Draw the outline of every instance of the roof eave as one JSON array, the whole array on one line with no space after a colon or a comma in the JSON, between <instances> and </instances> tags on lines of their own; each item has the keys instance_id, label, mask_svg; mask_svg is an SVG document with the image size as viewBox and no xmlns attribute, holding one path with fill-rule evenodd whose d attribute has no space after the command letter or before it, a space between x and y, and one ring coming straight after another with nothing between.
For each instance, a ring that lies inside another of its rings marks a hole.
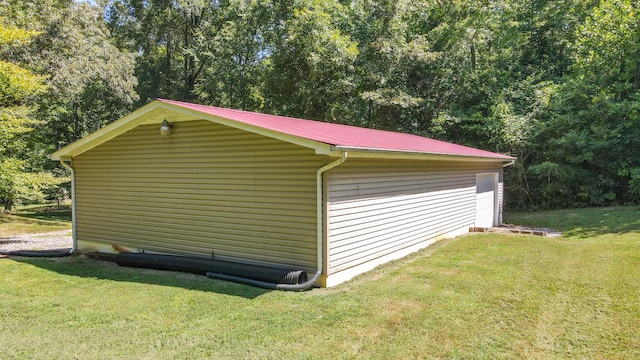
<instances>
[{"instance_id":1,"label":"roof eave","mask_svg":"<svg viewBox=\"0 0 640 360\"><path fill-rule=\"evenodd\" d=\"M486 161L507 163L507 166L512 164L516 158L514 157L498 154L498 156L481 156L457 154L451 154L431 152L377 149L356 147L340 146L332 146L332 156L339 156L343 152L348 152L350 158L367 158L390 159L419 160L433 160L487 162Z\"/></svg>"}]
</instances>

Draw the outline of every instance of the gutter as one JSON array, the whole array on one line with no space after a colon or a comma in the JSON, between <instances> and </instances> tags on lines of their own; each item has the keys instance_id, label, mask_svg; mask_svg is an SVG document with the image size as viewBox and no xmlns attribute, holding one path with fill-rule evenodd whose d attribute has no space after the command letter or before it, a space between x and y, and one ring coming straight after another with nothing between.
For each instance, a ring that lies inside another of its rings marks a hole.
<instances>
[{"instance_id":1,"label":"gutter","mask_svg":"<svg viewBox=\"0 0 640 360\"><path fill-rule=\"evenodd\" d=\"M323 207L324 203L323 198L323 174L327 171L345 162L348 156L348 152L342 152L341 158L324 166L317 171L316 176L316 189L317 221L317 270L313 277L307 282L315 283L322 273L323 267L323 255L324 251L323 247L324 239L324 214Z\"/></svg>"},{"instance_id":2,"label":"gutter","mask_svg":"<svg viewBox=\"0 0 640 360\"><path fill-rule=\"evenodd\" d=\"M339 153L346 152L350 152L353 157L372 157L378 159L388 158L427 160L471 161L509 161L516 159L510 156L494 153L496 156L491 156L491 151L486 155L470 155L432 152L428 152L405 150L380 149L346 146L331 146L330 150Z\"/></svg>"},{"instance_id":3,"label":"gutter","mask_svg":"<svg viewBox=\"0 0 640 360\"><path fill-rule=\"evenodd\" d=\"M71 183L72 211L72 232L73 246L70 250L70 254L77 250L77 234L76 205L76 187L75 170L72 164L72 159L66 160L61 159L60 164L67 169L71 170Z\"/></svg>"}]
</instances>

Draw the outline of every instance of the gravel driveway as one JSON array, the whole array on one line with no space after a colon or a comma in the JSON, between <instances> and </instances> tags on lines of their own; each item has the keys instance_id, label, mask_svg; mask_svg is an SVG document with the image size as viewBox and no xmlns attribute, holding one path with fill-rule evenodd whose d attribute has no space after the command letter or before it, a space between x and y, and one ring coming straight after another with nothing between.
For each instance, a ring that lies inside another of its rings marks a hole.
<instances>
[{"instance_id":1,"label":"gravel driveway","mask_svg":"<svg viewBox=\"0 0 640 360\"><path fill-rule=\"evenodd\" d=\"M63 230L54 232L4 237L0 237L0 252L4 252L22 250L45 250L71 248L73 244L72 237L69 230Z\"/></svg>"}]
</instances>

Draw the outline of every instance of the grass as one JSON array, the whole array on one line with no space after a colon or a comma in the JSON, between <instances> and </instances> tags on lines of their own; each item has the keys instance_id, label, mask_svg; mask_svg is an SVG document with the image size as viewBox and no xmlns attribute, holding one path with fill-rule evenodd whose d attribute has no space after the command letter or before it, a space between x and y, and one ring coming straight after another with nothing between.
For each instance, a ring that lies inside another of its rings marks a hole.
<instances>
[{"instance_id":1,"label":"grass","mask_svg":"<svg viewBox=\"0 0 640 360\"><path fill-rule=\"evenodd\" d=\"M20 208L14 213L4 213L0 212L0 237L5 237L26 234L43 233L47 232L67 230L71 231L71 211L69 205L64 205L60 208L54 207L48 204L36 205Z\"/></svg>"},{"instance_id":2,"label":"grass","mask_svg":"<svg viewBox=\"0 0 640 360\"><path fill-rule=\"evenodd\" d=\"M637 232L640 228L640 207L607 207L605 208L595 208L573 209L554 211L545 211L526 213L520 213L506 214L504 219L506 223L515 223L521 225L535 226L542 225L564 232L566 236L586 238L597 235L616 234L623 234L629 232Z\"/></svg>"},{"instance_id":3,"label":"grass","mask_svg":"<svg viewBox=\"0 0 640 360\"><path fill-rule=\"evenodd\" d=\"M640 358L640 208L628 207L509 215L508 221L531 226L555 227L569 235L558 238L497 234L476 234L443 241L414 255L383 266L335 288L295 293L271 291L184 274L124 268L83 258L45 259L0 259L0 347L3 358L68 359L170 359L177 358L254 359L417 359L429 358L474 359L547 359L566 358L621 359Z\"/></svg>"}]
</instances>

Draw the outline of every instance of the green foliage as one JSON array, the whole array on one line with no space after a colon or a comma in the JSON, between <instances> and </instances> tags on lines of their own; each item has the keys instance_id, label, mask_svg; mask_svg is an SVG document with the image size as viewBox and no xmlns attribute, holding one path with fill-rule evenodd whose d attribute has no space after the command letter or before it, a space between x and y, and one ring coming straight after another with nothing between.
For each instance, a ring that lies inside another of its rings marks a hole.
<instances>
[{"instance_id":1,"label":"green foliage","mask_svg":"<svg viewBox=\"0 0 640 360\"><path fill-rule=\"evenodd\" d=\"M631 194L635 199L636 200L640 200L640 167L636 167L631 169L630 170L630 179L628 184L629 188L629 191Z\"/></svg>"},{"instance_id":2,"label":"green foliage","mask_svg":"<svg viewBox=\"0 0 640 360\"><path fill-rule=\"evenodd\" d=\"M634 1L571 0L567 1L511 0L484 1L320 0L188 0L102 0L90 3L65 0L10 0L0 3L0 101L11 105L0 112L0 149L37 172L53 166L44 163L43 155L102 127L148 101L159 97L414 133L517 156L518 164L506 170L508 207L543 208L615 204L639 200L634 171L640 164L640 71L640 18Z\"/></svg>"},{"instance_id":3,"label":"green foliage","mask_svg":"<svg viewBox=\"0 0 640 360\"><path fill-rule=\"evenodd\" d=\"M0 28L0 46L20 46L26 44L30 42L32 38L38 34L36 31L32 31L23 29L13 26L2 25Z\"/></svg>"},{"instance_id":4,"label":"green foliage","mask_svg":"<svg viewBox=\"0 0 640 360\"><path fill-rule=\"evenodd\" d=\"M221 15L221 5L216 2L200 1L167 1L161 0L139 1L115 0L110 2L106 11L109 26L118 46L136 54L135 74L140 81L137 90L143 103L158 97L193 100L192 93L196 84L202 77L204 68L212 62L211 56L220 42L216 36L221 30L225 20Z\"/></svg>"},{"instance_id":5,"label":"green foliage","mask_svg":"<svg viewBox=\"0 0 640 360\"><path fill-rule=\"evenodd\" d=\"M45 77L36 75L30 71L10 62L0 61L0 106L6 107L24 103L29 97L42 92L46 89L44 82Z\"/></svg>"},{"instance_id":6,"label":"green foliage","mask_svg":"<svg viewBox=\"0 0 640 360\"><path fill-rule=\"evenodd\" d=\"M637 91L640 86L640 58L640 45L638 41L638 34L640 30L640 19L636 2L629 0L615 0L613 1L602 1L593 11L578 30L578 37L575 45L575 66L577 70L577 75L590 78L590 83L599 86L600 90L617 94L624 95Z\"/></svg>"},{"instance_id":7,"label":"green foliage","mask_svg":"<svg viewBox=\"0 0 640 360\"><path fill-rule=\"evenodd\" d=\"M0 155L7 156L25 156L29 151L28 135L33 131L33 127L40 124L30 116L32 111L29 107L23 106L13 106L0 109Z\"/></svg>"},{"instance_id":8,"label":"green foliage","mask_svg":"<svg viewBox=\"0 0 640 360\"><path fill-rule=\"evenodd\" d=\"M200 57L208 59L207 64L202 64L202 77L196 81L191 95L198 100L206 103L235 108L256 110L264 107L265 98L260 87L261 79L268 66L264 58L267 54L267 35L274 8L270 1L231 1L225 9L219 9L217 15L220 20L220 27L209 28L202 42L205 46Z\"/></svg>"},{"instance_id":9,"label":"green foliage","mask_svg":"<svg viewBox=\"0 0 640 360\"><path fill-rule=\"evenodd\" d=\"M308 118L415 133L518 156L520 166L506 172L510 181L509 207L550 207L600 205L632 200L629 169L640 164L636 150L639 146L638 97L640 50L637 40L639 18L631 1L598 2L593 0L549 1L528 0L415 2L400 0L316 1L312 0L270 1L209 1L185 2L113 0L107 5L109 24L118 44L138 53L136 71L141 82L137 88L144 100L158 96Z\"/></svg>"},{"instance_id":10,"label":"green foliage","mask_svg":"<svg viewBox=\"0 0 640 360\"><path fill-rule=\"evenodd\" d=\"M531 164L533 169L546 161L551 161L560 165L565 176L554 184L557 189L554 196L557 206L578 205L602 205L631 200L633 196L629 169L640 164L640 155L636 151L640 146L640 112L639 62L640 46L637 42L637 35L640 30L640 22L630 2L621 1L601 2L593 9L576 31L576 40L571 46L574 61L569 74L564 77L548 107L548 114L536 144L539 148L535 155L540 158ZM535 187L543 191L550 186L540 180Z\"/></svg>"},{"instance_id":11,"label":"green foliage","mask_svg":"<svg viewBox=\"0 0 640 360\"><path fill-rule=\"evenodd\" d=\"M29 64L52 76L49 81L50 91L40 104L39 117L49 123L51 134L44 134L55 141L51 144L57 147L67 144L91 133L126 114L138 97L134 89L138 83L134 73L135 59L133 53L121 50L112 44L111 35L104 20L102 8L85 3L72 3L56 3L54 9L41 19L39 26L41 33L34 39L28 59ZM37 5L49 0L30 0Z\"/></svg>"},{"instance_id":12,"label":"green foliage","mask_svg":"<svg viewBox=\"0 0 640 360\"><path fill-rule=\"evenodd\" d=\"M39 34L34 31L22 30L16 27L8 27L2 26L0 30L0 51L3 55L0 61L0 202L6 210L11 210L13 205L44 200L46 191L50 188L55 187L66 180L51 173L38 166L44 160L28 161L42 156L42 144L32 138L34 127L42 123L33 118L33 108L30 103L46 92L49 88L44 82L49 78L44 75L38 75L15 62L11 62L12 48L25 46L31 38ZM4 22L5 18L0 17L0 23Z\"/></svg>"},{"instance_id":13,"label":"green foliage","mask_svg":"<svg viewBox=\"0 0 640 360\"><path fill-rule=\"evenodd\" d=\"M341 17L345 9L338 1L322 1L300 0L293 2L293 6L279 6L275 11L277 24L275 31L267 38L271 43L269 55L265 62L267 66L264 76L264 90L265 106L270 112L314 119L332 119L336 109L353 87L351 75L352 65L358 53L357 44L338 28L335 19Z\"/></svg>"},{"instance_id":14,"label":"green foliage","mask_svg":"<svg viewBox=\"0 0 640 360\"><path fill-rule=\"evenodd\" d=\"M45 202L45 192L51 188L55 188L62 183L69 180L56 176L50 172L43 171L39 172L28 171L25 162L12 158L5 158L0 161L0 204L4 205L5 210L10 211L14 205L21 205L25 203Z\"/></svg>"}]
</instances>

